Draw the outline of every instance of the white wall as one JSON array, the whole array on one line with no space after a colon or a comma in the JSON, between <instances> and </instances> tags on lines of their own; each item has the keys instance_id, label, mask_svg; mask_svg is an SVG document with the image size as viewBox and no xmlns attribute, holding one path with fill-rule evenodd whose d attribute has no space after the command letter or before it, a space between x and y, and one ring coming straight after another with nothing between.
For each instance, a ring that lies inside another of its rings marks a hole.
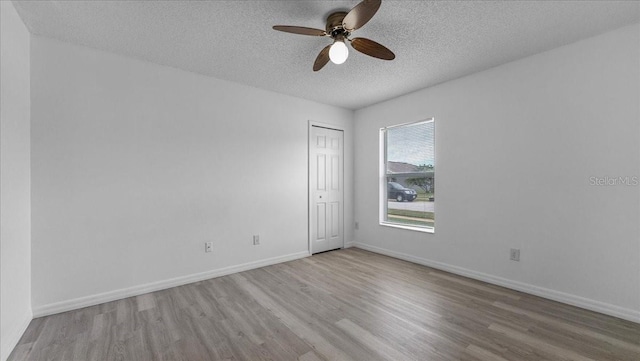
<instances>
[{"instance_id":1,"label":"white wall","mask_svg":"<svg viewBox=\"0 0 640 361\"><path fill-rule=\"evenodd\" d=\"M407 95L357 111L355 129L355 214L360 226L356 233L357 245L367 248L626 318L640 321L640 186L599 187L590 185L590 177L640 176L640 26L634 25ZM378 224L378 191L378 153L379 127L432 117L436 118L436 220L435 235L384 227ZM521 262L509 261L509 248L521 248Z\"/></svg>"},{"instance_id":2,"label":"white wall","mask_svg":"<svg viewBox=\"0 0 640 361\"><path fill-rule=\"evenodd\" d=\"M353 225L353 141L353 112L300 99L39 37L32 38L32 172L33 302L35 315L41 315L169 286L245 268L307 255L307 129L309 120L333 124L345 128L346 212L345 224ZM252 234L260 234L261 246L252 246ZM204 253L205 241L213 241L213 253ZM353 228L346 227L346 241L353 241Z\"/></svg>"},{"instance_id":3,"label":"white wall","mask_svg":"<svg viewBox=\"0 0 640 361\"><path fill-rule=\"evenodd\" d=\"M0 171L0 341L0 360L5 360L22 335L32 317L31 305L30 214L30 35L10 1L0 1Z\"/></svg>"}]
</instances>

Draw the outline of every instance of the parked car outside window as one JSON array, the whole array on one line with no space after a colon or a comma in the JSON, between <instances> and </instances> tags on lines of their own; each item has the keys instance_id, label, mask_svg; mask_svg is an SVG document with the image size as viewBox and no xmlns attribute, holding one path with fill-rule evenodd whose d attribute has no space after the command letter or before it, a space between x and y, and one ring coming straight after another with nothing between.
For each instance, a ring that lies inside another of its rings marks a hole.
<instances>
[{"instance_id":1,"label":"parked car outside window","mask_svg":"<svg viewBox=\"0 0 640 361\"><path fill-rule=\"evenodd\" d=\"M407 201L412 202L417 198L417 194L415 190L405 187L398 183L394 182L388 182L388 189L387 191L388 199L394 199L399 202Z\"/></svg>"}]
</instances>

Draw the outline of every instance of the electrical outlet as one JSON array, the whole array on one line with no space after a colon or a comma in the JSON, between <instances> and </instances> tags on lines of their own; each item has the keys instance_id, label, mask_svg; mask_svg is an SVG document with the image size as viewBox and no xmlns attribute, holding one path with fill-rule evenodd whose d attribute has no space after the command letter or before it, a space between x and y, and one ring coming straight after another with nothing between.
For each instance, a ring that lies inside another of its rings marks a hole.
<instances>
[{"instance_id":1,"label":"electrical outlet","mask_svg":"<svg viewBox=\"0 0 640 361\"><path fill-rule=\"evenodd\" d=\"M259 245L260 243L260 239L259 235L253 235L253 245Z\"/></svg>"},{"instance_id":2,"label":"electrical outlet","mask_svg":"<svg viewBox=\"0 0 640 361\"><path fill-rule=\"evenodd\" d=\"M212 242L205 242L205 252L212 252Z\"/></svg>"},{"instance_id":3,"label":"electrical outlet","mask_svg":"<svg viewBox=\"0 0 640 361\"><path fill-rule=\"evenodd\" d=\"M520 249L510 249L510 260L516 261L520 261Z\"/></svg>"}]
</instances>

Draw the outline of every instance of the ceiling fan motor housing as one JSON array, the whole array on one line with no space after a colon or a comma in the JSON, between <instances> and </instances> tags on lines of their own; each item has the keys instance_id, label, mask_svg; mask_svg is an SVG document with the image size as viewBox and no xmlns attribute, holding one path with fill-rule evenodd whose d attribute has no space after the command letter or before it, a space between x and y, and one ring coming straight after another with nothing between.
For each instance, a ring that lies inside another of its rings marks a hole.
<instances>
[{"instance_id":1,"label":"ceiling fan motor housing","mask_svg":"<svg viewBox=\"0 0 640 361\"><path fill-rule=\"evenodd\" d=\"M329 15L327 19L326 28L326 32L330 37L335 39L338 37L348 37L350 33L345 29L343 27L343 20L347 13L348 12L339 11L341 12L335 12Z\"/></svg>"}]
</instances>

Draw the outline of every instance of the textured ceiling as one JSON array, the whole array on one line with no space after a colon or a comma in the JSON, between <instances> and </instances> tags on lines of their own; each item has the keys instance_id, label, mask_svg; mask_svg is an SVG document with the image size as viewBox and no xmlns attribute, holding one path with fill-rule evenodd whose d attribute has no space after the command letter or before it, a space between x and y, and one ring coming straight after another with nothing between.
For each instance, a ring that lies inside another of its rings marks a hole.
<instances>
[{"instance_id":1,"label":"textured ceiling","mask_svg":"<svg viewBox=\"0 0 640 361\"><path fill-rule=\"evenodd\" d=\"M385 1L373 19L352 36L372 39L390 48L397 55L394 61L383 61L366 56L351 49L349 59L342 65L329 64L319 72L312 72L312 65L319 51L330 42L330 38L295 35L272 30L270 26L278 24L324 28L326 16L336 10L350 10L358 1L260 1L13 1L19 13L32 33L116 53L219 78L346 108L355 109L479 71L629 24L640 22L640 1Z\"/></svg>"}]
</instances>

